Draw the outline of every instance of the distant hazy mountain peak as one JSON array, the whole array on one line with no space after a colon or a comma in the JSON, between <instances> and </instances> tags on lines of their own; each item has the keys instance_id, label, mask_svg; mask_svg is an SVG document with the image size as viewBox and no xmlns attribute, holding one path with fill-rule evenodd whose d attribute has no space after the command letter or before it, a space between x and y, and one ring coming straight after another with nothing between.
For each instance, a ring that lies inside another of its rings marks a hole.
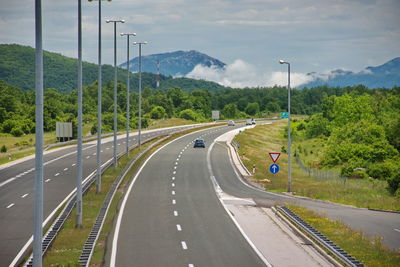
<instances>
[{"instance_id":1,"label":"distant hazy mountain peak","mask_svg":"<svg viewBox=\"0 0 400 267\"><path fill-rule=\"evenodd\" d=\"M180 50L176 51L142 56L142 71L152 73L157 73L157 62L159 63L160 73L168 76L170 75L175 77L180 76L184 76L189 73L194 69L196 65L201 65L209 67L213 66L217 68L223 68L226 64L217 59L211 57L203 53L193 50L185 51ZM130 70L134 72L138 72L138 56L130 61ZM122 67L126 67L126 62L120 65Z\"/></svg>"}]
</instances>

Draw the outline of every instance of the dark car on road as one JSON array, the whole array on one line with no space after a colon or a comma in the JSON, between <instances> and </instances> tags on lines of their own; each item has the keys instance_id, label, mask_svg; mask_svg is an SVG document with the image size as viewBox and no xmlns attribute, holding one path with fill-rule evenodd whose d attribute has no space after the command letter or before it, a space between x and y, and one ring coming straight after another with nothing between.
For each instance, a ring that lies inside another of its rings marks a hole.
<instances>
[{"instance_id":1,"label":"dark car on road","mask_svg":"<svg viewBox=\"0 0 400 267\"><path fill-rule=\"evenodd\" d=\"M205 148L205 143L203 139L196 139L194 143L194 148L200 147Z\"/></svg>"}]
</instances>

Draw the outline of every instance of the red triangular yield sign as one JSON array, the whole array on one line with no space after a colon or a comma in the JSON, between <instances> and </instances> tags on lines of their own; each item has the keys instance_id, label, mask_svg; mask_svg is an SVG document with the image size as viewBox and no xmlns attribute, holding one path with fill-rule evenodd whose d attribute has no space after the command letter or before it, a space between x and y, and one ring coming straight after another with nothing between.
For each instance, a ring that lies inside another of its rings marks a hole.
<instances>
[{"instance_id":1,"label":"red triangular yield sign","mask_svg":"<svg viewBox=\"0 0 400 267\"><path fill-rule=\"evenodd\" d=\"M269 155L273 162L276 163L279 158L281 153L269 153Z\"/></svg>"}]
</instances>

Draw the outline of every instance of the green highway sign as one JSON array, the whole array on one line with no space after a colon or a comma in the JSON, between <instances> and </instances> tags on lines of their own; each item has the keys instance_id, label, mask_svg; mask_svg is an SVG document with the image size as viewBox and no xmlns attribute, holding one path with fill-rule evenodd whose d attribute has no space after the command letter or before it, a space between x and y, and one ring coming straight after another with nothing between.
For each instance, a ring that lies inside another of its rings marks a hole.
<instances>
[{"instance_id":1,"label":"green highway sign","mask_svg":"<svg viewBox=\"0 0 400 267\"><path fill-rule=\"evenodd\" d=\"M283 119L288 118L288 112L281 112L281 119Z\"/></svg>"}]
</instances>

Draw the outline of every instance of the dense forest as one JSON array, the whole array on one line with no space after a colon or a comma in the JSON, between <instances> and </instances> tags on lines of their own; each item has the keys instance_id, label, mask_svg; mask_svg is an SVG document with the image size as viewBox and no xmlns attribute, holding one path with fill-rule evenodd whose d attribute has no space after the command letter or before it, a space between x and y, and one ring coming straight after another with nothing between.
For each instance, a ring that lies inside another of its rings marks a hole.
<instances>
[{"instance_id":1,"label":"dense forest","mask_svg":"<svg viewBox=\"0 0 400 267\"><path fill-rule=\"evenodd\" d=\"M35 48L13 44L0 44L0 79L8 84L24 90L34 90L35 82ZM77 60L55 53L43 51L44 71L44 88L55 88L60 92L64 92L69 93L76 88L77 80ZM160 75L161 89L167 89L171 87L180 87L187 91L199 89L205 89L213 91L223 90L226 88L214 82L184 78L176 78ZM83 62L83 85L89 85L98 80L98 65L93 63ZM106 83L114 80L114 68L110 65L102 65L102 81ZM142 73L142 85L156 88L156 75L149 73ZM138 74L132 74L130 78L131 87L134 91L138 91ZM118 68L118 80L127 81L127 73L126 69Z\"/></svg>"},{"instance_id":2,"label":"dense forest","mask_svg":"<svg viewBox=\"0 0 400 267\"><path fill-rule=\"evenodd\" d=\"M296 122L293 133L294 137L310 139L311 138L323 138L325 145L319 167L340 167L343 175L349 177L382 179L388 181L388 188L391 193L400 196L400 152L400 88L395 88L391 91L384 91L380 90L361 93L355 90L340 96L324 96L321 106L321 110L303 121Z\"/></svg>"}]
</instances>

